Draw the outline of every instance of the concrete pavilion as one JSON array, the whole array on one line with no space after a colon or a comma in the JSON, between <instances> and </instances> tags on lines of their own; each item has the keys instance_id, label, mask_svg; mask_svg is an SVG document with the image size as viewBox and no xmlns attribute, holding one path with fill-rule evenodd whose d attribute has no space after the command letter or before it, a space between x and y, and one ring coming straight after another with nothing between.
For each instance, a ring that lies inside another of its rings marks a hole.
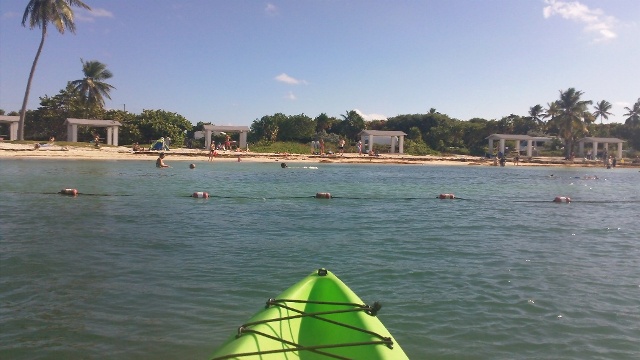
<instances>
[{"instance_id":1,"label":"concrete pavilion","mask_svg":"<svg viewBox=\"0 0 640 360\"><path fill-rule=\"evenodd\" d=\"M621 159L623 154L622 153L622 149L624 140L616 138L585 137L579 141L579 156L584 158L585 143L591 143L592 154L595 159L596 155L597 157L599 144L603 144L603 151L608 153L608 144L617 144L617 153L616 158Z\"/></svg>"},{"instance_id":2,"label":"concrete pavilion","mask_svg":"<svg viewBox=\"0 0 640 360\"><path fill-rule=\"evenodd\" d=\"M505 141L515 141L515 148L518 152L520 149L520 141L527 141L527 157L532 157L533 153L533 149L534 143L551 141L551 138L547 137L534 137L527 135L500 134L499 134L493 134L485 138L489 140L489 152L493 152L493 144L494 140L499 140L499 151L503 154L505 154Z\"/></svg>"},{"instance_id":3,"label":"concrete pavilion","mask_svg":"<svg viewBox=\"0 0 640 360\"><path fill-rule=\"evenodd\" d=\"M239 149L246 149L247 145L247 135L250 130L249 126L219 126L208 124L203 125L205 133L205 148L209 150L211 143L211 137L212 133L240 133L239 139L238 146Z\"/></svg>"},{"instance_id":4,"label":"concrete pavilion","mask_svg":"<svg viewBox=\"0 0 640 360\"><path fill-rule=\"evenodd\" d=\"M123 125L120 122L112 120L77 119L71 118L67 118L64 124L67 126L67 141L72 142L77 142L77 134L78 126L101 127L107 128L107 136L105 140L105 144L111 145L118 146L118 128Z\"/></svg>"},{"instance_id":5,"label":"concrete pavilion","mask_svg":"<svg viewBox=\"0 0 640 360\"><path fill-rule=\"evenodd\" d=\"M393 131L371 130L362 130L358 135L363 143L364 144L366 139L368 141L368 145L367 152L372 151L374 142L376 138L388 138L387 141L389 141L391 145L390 153L395 153L396 144L398 147L398 151L400 154L404 154L403 148L404 142L404 138L407 134L401 131Z\"/></svg>"},{"instance_id":6,"label":"concrete pavilion","mask_svg":"<svg viewBox=\"0 0 640 360\"><path fill-rule=\"evenodd\" d=\"M17 137L19 121L20 116L10 116L0 115L0 123L5 123L9 124L9 140L13 141L18 139L18 135Z\"/></svg>"}]
</instances>

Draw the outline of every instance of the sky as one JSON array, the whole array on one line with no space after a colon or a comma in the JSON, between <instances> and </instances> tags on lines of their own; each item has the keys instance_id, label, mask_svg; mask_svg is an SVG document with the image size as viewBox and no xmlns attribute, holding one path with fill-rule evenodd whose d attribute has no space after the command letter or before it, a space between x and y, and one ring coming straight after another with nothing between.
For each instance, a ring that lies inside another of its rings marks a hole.
<instances>
[{"instance_id":1,"label":"sky","mask_svg":"<svg viewBox=\"0 0 640 360\"><path fill-rule=\"evenodd\" d=\"M115 75L107 82L115 87L105 107L139 113L146 109L160 109L181 114L194 124L205 121L218 125L250 125L254 120L277 113L289 115L305 114L313 118L322 113L339 118L354 109L367 120L382 119L398 115L427 113L431 109L463 121L474 118L497 119L513 114L525 116L536 103L544 106L558 99L560 92L572 87L584 93L582 100L609 101L613 106L608 122L624 123L624 107L631 107L640 97L640 0L393 0L83 0L92 10L75 9L76 33L60 34L51 26L33 80L28 109L38 109L39 97L56 95L70 81L83 78L81 59L101 61ZM7 112L20 110L29 73L42 32L20 25L28 0L0 0L0 108Z\"/></svg>"}]
</instances>

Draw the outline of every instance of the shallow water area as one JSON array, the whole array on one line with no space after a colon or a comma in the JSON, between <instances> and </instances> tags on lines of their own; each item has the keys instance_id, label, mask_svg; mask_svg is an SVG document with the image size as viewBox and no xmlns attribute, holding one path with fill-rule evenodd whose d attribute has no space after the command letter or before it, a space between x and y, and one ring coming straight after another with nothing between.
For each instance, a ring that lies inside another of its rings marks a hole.
<instances>
[{"instance_id":1,"label":"shallow water area","mask_svg":"<svg viewBox=\"0 0 640 360\"><path fill-rule=\"evenodd\" d=\"M387 165L288 163L288 169L274 163L218 162L172 163L173 168L156 169L151 161L0 160L0 358L23 359L50 358L205 358L269 299L321 266L332 270L367 303L382 302L381 319L411 359L553 358L558 359L637 359L640 355L640 242L640 173L635 169ZM78 197L56 194L63 188L78 188ZM189 197L195 191L209 192L208 200ZM570 196L572 203L552 203L555 196ZM454 193L460 200L439 200L438 194ZM331 192L333 199L315 199L316 192Z\"/></svg>"}]
</instances>

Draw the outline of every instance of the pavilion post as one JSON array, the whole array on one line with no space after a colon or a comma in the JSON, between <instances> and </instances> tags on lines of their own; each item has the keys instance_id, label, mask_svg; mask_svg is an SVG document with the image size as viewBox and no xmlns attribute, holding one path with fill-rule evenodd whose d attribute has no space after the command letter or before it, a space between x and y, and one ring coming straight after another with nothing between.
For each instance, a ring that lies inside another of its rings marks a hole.
<instances>
[{"instance_id":1,"label":"pavilion post","mask_svg":"<svg viewBox=\"0 0 640 360\"><path fill-rule=\"evenodd\" d=\"M399 153L402 154L404 153L403 148L404 139L404 135L401 135L399 138Z\"/></svg>"},{"instance_id":2,"label":"pavilion post","mask_svg":"<svg viewBox=\"0 0 640 360\"><path fill-rule=\"evenodd\" d=\"M240 131L239 142L239 148L242 149L246 149L247 143L247 132L242 131L241 133Z\"/></svg>"},{"instance_id":3,"label":"pavilion post","mask_svg":"<svg viewBox=\"0 0 640 360\"><path fill-rule=\"evenodd\" d=\"M113 126L113 134L112 145L117 146L118 146L119 140L118 142L119 127L117 126Z\"/></svg>"},{"instance_id":4,"label":"pavilion post","mask_svg":"<svg viewBox=\"0 0 640 360\"><path fill-rule=\"evenodd\" d=\"M623 144L622 142L618 142L617 145L617 157L618 159L622 159L623 154L622 150L623 146Z\"/></svg>"},{"instance_id":5,"label":"pavilion post","mask_svg":"<svg viewBox=\"0 0 640 360\"><path fill-rule=\"evenodd\" d=\"M18 122L12 122L10 125L10 132L9 136L11 141L17 140L18 138L18 134L17 136L19 124Z\"/></svg>"},{"instance_id":6,"label":"pavilion post","mask_svg":"<svg viewBox=\"0 0 640 360\"><path fill-rule=\"evenodd\" d=\"M72 142L77 142L77 131L78 125L74 124L68 124L67 127L67 141Z\"/></svg>"},{"instance_id":7,"label":"pavilion post","mask_svg":"<svg viewBox=\"0 0 640 360\"><path fill-rule=\"evenodd\" d=\"M209 149L211 145L211 135L212 131L208 129L205 128L205 149Z\"/></svg>"},{"instance_id":8,"label":"pavilion post","mask_svg":"<svg viewBox=\"0 0 640 360\"><path fill-rule=\"evenodd\" d=\"M532 145L533 141L531 140L527 140L527 157L532 157Z\"/></svg>"}]
</instances>

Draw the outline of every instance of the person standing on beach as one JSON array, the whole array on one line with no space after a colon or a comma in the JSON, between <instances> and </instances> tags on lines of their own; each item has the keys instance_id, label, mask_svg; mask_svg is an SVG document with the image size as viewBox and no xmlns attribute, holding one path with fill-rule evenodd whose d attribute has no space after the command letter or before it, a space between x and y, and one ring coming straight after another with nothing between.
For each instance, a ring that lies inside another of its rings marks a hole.
<instances>
[{"instance_id":1,"label":"person standing on beach","mask_svg":"<svg viewBox=\"0 0 640 360\"><path fill-rule=\"evenodd\" d=\"M339 142L339 152L342 156L344 153L345 140L344 139L340 139Z\"/></svg>"},{"instance_id":2,"label":"person standing on beach","mask_svg":"<svg viewBox=\"0 0 640 360\"><path fill-rule=\"evenodd\" d=\"M360 139L357 144L357 147L359 155L362 155L362 142Z\"/></svg>"},{"instance_id":3,"label":"person standing on beach","mask_svg":"<svg viewBox=\"0 0 640 360\"><path fill-rule=\"evenodd\" d=\"M159 168L165 168L170 167L169 165L165 164L163 160L165 156L165 154L161 152L157 160L156 161L156 167Z\"/></svg>"},{"instance_id":4,"label":"person standing on beach","mask_svg":"<svg viewBox=\"0 0 640 360\"><path fill-rule=\"evenodd\" d=\"M216 150L215 143L216 142L212 141L210 147L209 157L208 161L213 161L214 156L216 155Z\"/></svg>"},{"instance_id":5,"label":"person standing on beach","mask_svg":"<svg viewBox=\"0 0 640 360\"><path fill-rule=\"evenodd\" d=\"M319 140L320 146L320 155L324 155L325 149L325 144L323 139L321 139Z\"/></svg>"}]
</instances>

